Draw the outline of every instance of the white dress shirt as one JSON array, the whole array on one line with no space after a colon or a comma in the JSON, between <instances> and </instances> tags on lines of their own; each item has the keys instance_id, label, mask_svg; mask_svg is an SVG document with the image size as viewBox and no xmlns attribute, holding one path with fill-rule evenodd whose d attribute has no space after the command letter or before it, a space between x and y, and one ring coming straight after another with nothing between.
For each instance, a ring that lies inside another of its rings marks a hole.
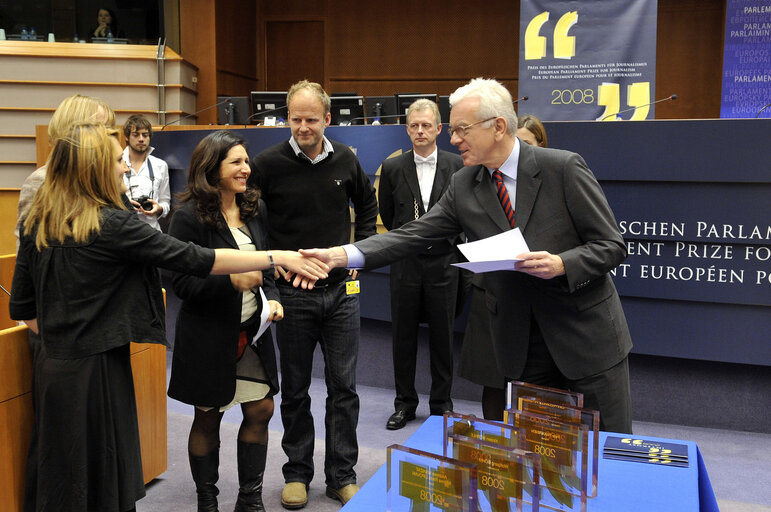
<instances>
[{"instance_id":1,"label":"white dress shirt","mask_svg":"<svg viewBox=\"0 0 771 512\"><path fill-rule=\"evenodd\" d=\"M414 152L414 159L424 211L428 211L433 184L436 172L436 168L438 151L436 147L432 154L425 158Z\"/></svg>"}]
</instances>

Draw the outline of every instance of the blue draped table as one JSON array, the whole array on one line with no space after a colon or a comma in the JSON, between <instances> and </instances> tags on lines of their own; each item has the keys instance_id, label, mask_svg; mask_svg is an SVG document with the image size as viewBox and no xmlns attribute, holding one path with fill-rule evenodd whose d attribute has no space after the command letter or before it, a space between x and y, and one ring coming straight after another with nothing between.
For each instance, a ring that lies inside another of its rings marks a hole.
<instances>
[{"instance_id":1,"label":"blue draped table","mask_svg":"<svg viewBox=\"0 0 771 512\"><path fill-rule=\"evenodd\" d=\"M599 453L598 484L598 497L588 500L588 510L592 512L608 511L613 512L639 510L689 512L719 512L717 504L703 459L695 442L665 439L645 436L644 439L685 444L688 448L689 468L658 466L654 464L603 459ZM384 464L342 510L346 512L378 512L386 510L386 467ZM431 416L403 445L438 454L442 453L442 435L443 417ZM601 451L608 433L601 431L599 445Z\"/></svg>"}]
</instances>

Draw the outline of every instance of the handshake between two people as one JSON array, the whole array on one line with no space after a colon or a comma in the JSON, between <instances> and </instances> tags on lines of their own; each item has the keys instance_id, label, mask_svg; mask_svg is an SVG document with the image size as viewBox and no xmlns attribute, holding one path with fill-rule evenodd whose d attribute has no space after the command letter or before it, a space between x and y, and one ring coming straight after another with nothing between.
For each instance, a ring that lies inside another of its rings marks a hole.
<instances>
[{"instance_id":1,"label":"handshake between two people","mask_svg":"<svg viewBox=\"0 0 771 512\"><path fill-rule=\"evenodd\" d=\"M551 279L565 274L565 266L561 256L544 251L535 251L520 254L516 256L517 261L514 266L514 270L542 279ZM346 267L348 263L348 256L345 250L340 246L323 249L300 249L298 256L303 258L317 268L329 270L340 267ZM318 278L316 274L303 271L287 271L277 266L277 269L287 281L292 281L294 287L301 287L305 289L312 289ZM351 270L355 280L357 270ZM307 266L304 270L311 269Z\"/></svg>"},{"instance_id":2,"label":"handshake between two people","mask_svg":"<svg viewBox=\"0 0 771 512\"><path fill-rule=\"evenodd\" d=\"M276 262L276 272L287 281L291 281L294 287L300 287L304 289L312 289L318 279L326 278L330 270L340 267L345 267L348 263L348 258L345 251L341 246L324 249L300 249L288 264L282 264ZM352 269L352 274L355 280L357 271Z\"/></svg>"}]
</instances>

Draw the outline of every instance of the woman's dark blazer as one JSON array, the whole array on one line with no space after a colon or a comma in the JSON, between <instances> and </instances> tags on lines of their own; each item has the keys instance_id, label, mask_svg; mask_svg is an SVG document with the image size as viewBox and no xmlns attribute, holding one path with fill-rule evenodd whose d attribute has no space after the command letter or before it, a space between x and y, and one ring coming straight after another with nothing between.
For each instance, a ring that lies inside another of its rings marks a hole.
<instances>
[{"instance_id":1,"label":"woman's dark blazer","mask_svg":"<svg viewBox=\"0 0 771 512\"><path fill-rule=\"evenodd\" d=\"M177 319L170 381L168 395L182 402L199 406L216 407L228 404L235 394L237 353L240 328L242 293L232 286L229 275L212 275L202 278L180 273L173 273L173 290L182 301ZM212 248L238 248L234 238L222 217L223 228L218 229L202 224L197 217L193 203L186 203L174 212L168 233L181 240ZM278 391L278 376L275 351L271 330L267 329L260 338L257 350L270 381L271 395ZM257 250L267 250L267 229L264 203L260 200L259 215L250 219L246 223L251 233ZM279 300L279 295L271 272L264 272L263 290L268 300Z\"/></svg>"}]
</instances>

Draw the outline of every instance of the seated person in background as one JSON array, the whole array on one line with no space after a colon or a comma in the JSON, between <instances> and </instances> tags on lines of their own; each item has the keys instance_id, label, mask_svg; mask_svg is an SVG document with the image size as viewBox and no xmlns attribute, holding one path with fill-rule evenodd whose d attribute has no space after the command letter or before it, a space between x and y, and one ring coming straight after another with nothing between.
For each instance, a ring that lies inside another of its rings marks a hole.
<instances>
[{"instance_id":1,"label":"seated person in background","mask_svg":"<svg viewBox=\"0 0 771 512\"><path fill-rule=\"evenodd\" d=\"M126 35L118 28L118 21L112 10L104 7L99 7L97 15L97 25L94 29L90 31L91 37L107 38L111 32L113 37L123 38Z\"/></svg>"},{"instance_id":2,"label":"seated person in background","mask_svg":"<svg viewBox=\"0 0 771 512\"><path fill-rule=\"evenodd\" d=\"M548 147L546 132L541 120L535 116L528 114L518 117L518 127L516 135L519 139L528 144L543 147Z\"/></svg>"}]
</instances>

